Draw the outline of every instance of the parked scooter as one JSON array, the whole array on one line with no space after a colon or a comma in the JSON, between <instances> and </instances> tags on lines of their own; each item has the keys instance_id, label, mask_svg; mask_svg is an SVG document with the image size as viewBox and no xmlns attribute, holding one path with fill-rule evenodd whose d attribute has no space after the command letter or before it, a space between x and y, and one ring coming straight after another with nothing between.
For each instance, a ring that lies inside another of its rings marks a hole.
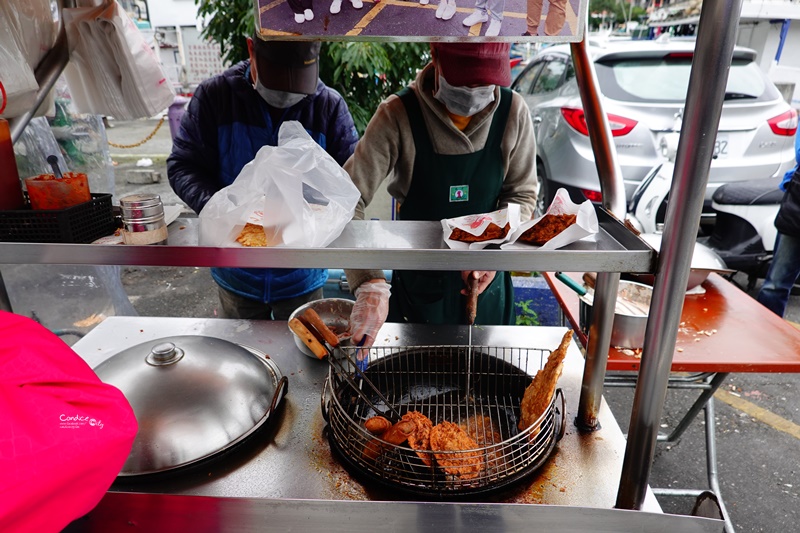
<instances>
[{"instance_id":1,"label":"parked scooter","mask_svg":"<svg viewBox=\"0 0 800 533\"><path fill-rule=\"evenodd\" d=\"M773 250L777 232L774 221L779 209L783 193L779 188L780 178L729 183L723 185L713 194L712 203L717 219L711 234L704 243L716 251L730 269L746 273L748 277L748 292L753 289L757 280L765 277L773 256Z\"/></svg>"},{"instance_id":2,"label":"parked scooter","mask_svg":"<svg viewBox=\"0 0 800 533\"><path fill-rule=\"evenodd\" d=\"M757 280L765 277L771 260L776 234L774 223L783 193L778 187L781 178L772 178L729 183L721 186L713 193L711 205L715 219L709 235L698 236L698 243L707 246L720 257L728 269L746 273L748 277L748 290L752 290ZM628 220L643 233L661 233L665 219L667 198L670 191L679 132L674 132L662 138L661 149L664 160L650 171L636 190L629 205Z\"/></svg>"}]
</instances>

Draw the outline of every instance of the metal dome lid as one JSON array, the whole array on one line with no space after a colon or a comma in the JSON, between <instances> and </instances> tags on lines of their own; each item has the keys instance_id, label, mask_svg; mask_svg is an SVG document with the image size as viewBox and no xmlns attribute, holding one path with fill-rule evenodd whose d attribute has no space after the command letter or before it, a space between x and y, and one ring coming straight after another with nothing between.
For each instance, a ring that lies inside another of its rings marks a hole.
<instances>
[{"instance_id":1,"label":"metal dome lid","mask_svg":"<svg viewBox=\"0 0 800 533\"><path fill-rule=\"evenodd\" d=\"M139 428L130 454L118 476L130 476L163 472L192 464L218 454L246 438L264 424L280 403L287 390L287 380L271 360L258 351L219 338L189 335L157 339L131 347L109 358L94 369L101 380L120 389L133 408Z\"/></svg>"}]
</instances>

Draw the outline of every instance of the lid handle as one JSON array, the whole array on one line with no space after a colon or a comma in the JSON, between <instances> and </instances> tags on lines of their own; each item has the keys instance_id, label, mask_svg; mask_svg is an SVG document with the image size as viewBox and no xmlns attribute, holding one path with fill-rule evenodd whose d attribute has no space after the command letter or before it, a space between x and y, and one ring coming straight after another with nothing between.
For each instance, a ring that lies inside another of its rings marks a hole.
<instances>
[{"instance_id":1,"label":"lid handle","mask_svg":"<svg viewBox=\"0 0 800 533\"><path fill-rule=\"evenodd\" d=\"M184 351L171 342L164 342L154 346L146 358L147 363L154 366L161 366L174 364L184 357Z\"/></svg>"}]
</instances>

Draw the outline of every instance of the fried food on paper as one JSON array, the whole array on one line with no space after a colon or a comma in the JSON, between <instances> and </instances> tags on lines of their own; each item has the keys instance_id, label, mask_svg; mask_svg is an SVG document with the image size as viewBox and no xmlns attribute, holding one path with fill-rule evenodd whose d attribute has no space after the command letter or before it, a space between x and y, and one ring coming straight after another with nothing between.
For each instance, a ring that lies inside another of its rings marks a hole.
<instances>
[{"instance_id":1,"label":"fried food on paper","mask_svg":"<svg viewBox=\"0 0 800 533\"><path fill-rule=\"evenodd\" d=\"M547 214L538 222L523 233L518 239L518 241L528 244L541 246L559 234L567 228L576 222L576 215L572 214L565 214L557 215Z\"/></svg>"},{"instance_id":2,"label":"fried food on paper","mask_svg":"<svg viewBox=\"0 0 800 533\"><path fill-rule=\"evenodd\" d=\"M518 426L519 430L524 431L533 425L547 409L555 393L556 385L563 369L563 365L569 343L572 337L573 331L569 330L564 336L558 348L550 354L544 368L540 369L525 391L521 404L521 416ZM532 432L532 436L538 435L540 428L536 427Z\"/></svg>"},{"instance_id":3,"label":"fried food on paper","mask_svg":"<svg viewBox=\"0 0 800 533\"><path fill-rule=\"evenodd\" d=\"M409 411L402 416L402 420L413 421L417 428L408 436L408 442L411 448L415 450L417 454L426 466L432 466L432 458L430 442L430 434L433 427L432 421L426 416L416 411Z\"/></svg>"},{"instance_id":4,"label":"fried food on paper","mask_svg":"<svg viewBox=\"0 0 800 533\"><path fill-rule=\"evenodd\" d=\"M454 240L462 242L481 242L489 240L504 238L510 230L510 224L506 224L503 228L493 223L489 223L484 232L479 235L474 235L459 228L453 228L449 237L450 240Z\"/></svg>"},{"instance_id":5,"label":"fried food on paper","mask_svg":"<svg viewBox=\"0 0 800 533\"><path fill-rule=\"evenodd\" d=\"M262 247L267 246L267 238L263 226L247 222L244 227L236 239L236 241L240 243L244 246L253 247Z\"/></svg>"},{"instance_id":6,"label":"fried food on paper","mask_svg":"<svg viewBox=\"0 0 800 533\"><path fill-rule=\"evenodd\" d=\"M443 421L431 429L430 436L430 444L438 465L447 473L458 477L463 480L469 480L478 477L484 467L483 456L478 444L462 429L454 423ZM450 453L435 453L437 452L452 452Z\"/></svg>"}]
</instances>

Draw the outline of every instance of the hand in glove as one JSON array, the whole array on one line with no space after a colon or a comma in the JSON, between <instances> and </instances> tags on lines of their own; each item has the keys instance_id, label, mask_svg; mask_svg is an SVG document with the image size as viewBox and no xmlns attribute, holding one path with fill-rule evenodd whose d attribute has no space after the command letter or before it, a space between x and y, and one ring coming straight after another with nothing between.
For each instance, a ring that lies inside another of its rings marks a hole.
<instances>
[{"instance_id":1,"label":"hand in glove","mask_svg":"<svg viewBox=\"0 0 800 533\"><path fill-rule=\"evenodd\" d=\"M350 323L353 343L360 346L369 347L373 345L379 330L385 321L388 314L390 291L390 285L384 280L364 282L355 291L356 301L350 316Z\"/></svg>"},{"instance_id":2,"label":"hand in glove","mask_svg":"<svg viewBox=\"0 0 800 533\"><path fill-rule=\"evenodd\" d=\"M496 272L494 271L461 271L461 277L467 287L472 279L478 279L477 291L480 295L486 290L495 278ZM460 291L462 295L468 295L468 291L466 287Z\"/></svg>"}]
</instances>

